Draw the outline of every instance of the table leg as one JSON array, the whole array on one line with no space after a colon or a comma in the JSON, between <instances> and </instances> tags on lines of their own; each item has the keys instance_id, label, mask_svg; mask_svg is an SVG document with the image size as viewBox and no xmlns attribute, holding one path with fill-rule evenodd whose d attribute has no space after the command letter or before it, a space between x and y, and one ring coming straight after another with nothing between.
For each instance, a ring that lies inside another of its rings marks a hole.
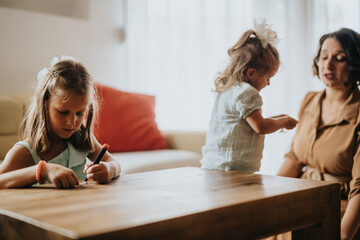
<instances>
[{"instance_id":1,"label":"table leg","mask_svg":"<svg viewBox=\"0 0 360 240\"><path fill-rule=\"evenodd\" d=\"M295 240L316 240L323 239L323 225L321 224L317 224L312 226L297 230L292 232L292 239Z\"/></svg>"}]
</instances>

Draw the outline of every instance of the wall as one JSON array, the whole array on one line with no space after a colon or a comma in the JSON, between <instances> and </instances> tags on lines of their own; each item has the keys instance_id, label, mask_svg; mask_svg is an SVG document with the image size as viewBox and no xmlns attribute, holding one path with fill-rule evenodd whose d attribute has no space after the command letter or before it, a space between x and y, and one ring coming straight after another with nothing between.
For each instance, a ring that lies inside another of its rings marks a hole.
<instances>
[{"instance_id":1,"label":"wall","mask_svg":"<svg viewBox=\"0 0 360 240\"><path fill-rule=\"evenodd\" d=\"M0 7L0 27L1 31L0 38L0 94L14 94L29 93L38 73L43 67L49 66L52 57L56 56L67 55L75 57L86 66L96 81L111 85L126 86L127 69L123 63L126 55L125 43L121 32L124 22L122 15L125 8L124 1L120 0L88 0L88 18L77 18L7 7Z\"/></svg>"}]
</instances>

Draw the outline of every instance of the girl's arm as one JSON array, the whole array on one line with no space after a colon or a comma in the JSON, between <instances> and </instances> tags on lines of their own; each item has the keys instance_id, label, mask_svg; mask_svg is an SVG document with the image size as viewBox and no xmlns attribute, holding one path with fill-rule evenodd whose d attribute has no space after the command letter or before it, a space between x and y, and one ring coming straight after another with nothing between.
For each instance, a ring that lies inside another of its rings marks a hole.
<instances>
[{"instance_id":1,"label":"girl's arm","mask_svg":"<svg viewBox=\"0 0 360 240\"><path fill-rule=\"evenodd\" d=\"M111 155L107 150L106 152L101 160L99 164L95 165L87 164L85 167L87 178L92 180L98 183L105 183L110 181L120 175L121 169L120 164L113 159ZM95 151L92 152L88 157L91 161L95 161L95 159L98 154L101 150L102 147L98 141L94 138L95 146Z\"/></svg>"},{"instance_id":2,"label":"girl's arm","mask_svg":"<svg viewBox=\"0 0 360 240\"><path fill-rule=\"evenodd\" d=\"M7 153L3 162L0 166L0 189L9 188L23 187L27 187L37 182L35 174L36 172L36 167L29 151L24 147L20 145L16 145Z\"/></svg>"},{"instance_id":3,"label":"girl's arm","mask_svg":"<svg viewBox=\"0 0 360 240\"><path fill-rule=\"evenodd\" d=\"M266 118L264 119L260 111L261 110L256 110L246 117L246 119L249 124L254 131L259 134L267 134L272 133L282 128L291 129L295 127L297 123L297 120L290 117L286 115L281 115L271 118Z\"/></svg>"},{"instance_id":4,"label":"girl's arm","mask_svg":"<svg viewBox=\"0 0 360 240\"><path fill-rule=\"evenodd\" d=\"M23 187L28 187L32 185L37 182L36 179L35 174L37 165L36 167L35 165L30 167L24 168L17 170L0 174L0 189L14 188Z\"/></svg>"},{"instance_id":5,"label":"girl's arm","mask_svg":"<svg viewBox=\"0 0 360 240\"><path fill-rule=\"evenodd\" d=\"M353 239L354 236L358 230L360 226L360 194L357 194L348 201L348 204L345 212L341 222L341 239Z\"/></svg>"},{"instance_id":6,"label":"girl's arm","mask_svg":"<svg viewBox=\"0 0 360 240\"><path fill-rule=\"evenodd\" d=\"M34 165L34 162L30 153L26 148L20 145L16 145L8 152L3 162L0 166L0 189L10 188L27 187L37 183L36 176L36 172L38 165ZM47 163L42 166L41 173L41 177L48 180L50 182L54 183L56 188L69 188L73 187L79 183L77 178L75 174L72 170L62 166L54 164Z\"/></svg>"}]
</instances>

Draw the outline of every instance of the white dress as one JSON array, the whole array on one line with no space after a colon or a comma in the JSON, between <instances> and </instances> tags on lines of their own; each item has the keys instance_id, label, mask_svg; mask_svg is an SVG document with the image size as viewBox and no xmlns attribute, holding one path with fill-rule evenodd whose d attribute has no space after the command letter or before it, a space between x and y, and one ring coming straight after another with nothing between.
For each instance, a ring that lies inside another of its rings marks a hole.
<instances>
[{"instance_id":1,"label":"white dress","mask_svg":"<svg viewBox=\"0 0 360 240\"><path fill-rule=\"evenodd\" d=\"M256 110L261 110L262 103L262 99L258 91L248 83L238 83L226 91L222 93L217 94L212 111L209 129L206 138L206 144L202 149L203 159L201 160L202 168L251 173L258 171L260 166L264 144L264 135L257 134L249 125L245 118L250 114Z\"/></svg>"}]
</instances>

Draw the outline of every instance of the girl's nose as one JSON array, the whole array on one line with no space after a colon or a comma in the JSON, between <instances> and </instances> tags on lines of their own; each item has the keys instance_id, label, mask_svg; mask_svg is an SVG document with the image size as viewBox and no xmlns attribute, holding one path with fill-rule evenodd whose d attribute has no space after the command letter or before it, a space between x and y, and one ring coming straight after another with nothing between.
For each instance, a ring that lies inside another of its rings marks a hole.
<instances>
[{"instance_id":1,"label":"girl's nose","mask_svg":"<svg viewBox=\"0 0 360 240\"><path fill-rule=\"evenodd\" d=\"M67 125L71 125L71 126L75 124L76 118L76 116L74 115L69 115L69 117L67 119L66 123Z\"/></svg>"}]
</instances>

